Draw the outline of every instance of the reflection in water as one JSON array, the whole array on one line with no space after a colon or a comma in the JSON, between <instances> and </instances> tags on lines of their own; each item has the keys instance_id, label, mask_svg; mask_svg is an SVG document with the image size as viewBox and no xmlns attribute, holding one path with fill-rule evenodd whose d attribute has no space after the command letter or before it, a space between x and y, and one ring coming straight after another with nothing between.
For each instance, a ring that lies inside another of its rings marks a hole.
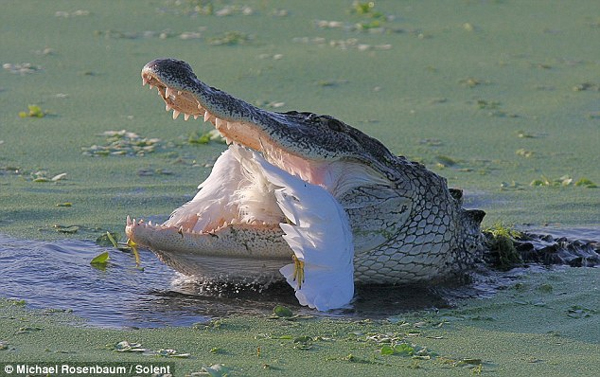
<instances>
[{"instance_id":1,"label":"reflection in water","mask_svg":"<svg viewBox=\"0 0 600 377\"><path fill-rule=\"evenodd\" d=\"M264 286L198 283L175 272L160 262L151 252L141 250L143 270L136 269L133 255L110 248L110 262L105 270L94 269L90 264L91 258L108 249L87 241L67 240L52 242L21 240L0 235L0 274L2 278L0 297L25 300L30 307L72 310L74 314L87 319L90 324L108 327L143 327L186 326L215 317L233 314L268 314L277 305L282 304L291 307L296 313L340 317L367 318L384 318L414 310L446 307L465 297L484 297L509 284L515 277L531 271L532 267L502 273L484 268L470 275L467 283L459 281L440 287L431 288L424 286L371 286L357 287L355 300L351 308L322 314L299 306L290 287L283 283ZM600 229L577 229L572 233L561 231L558 236L576 235L578 239L600 241Z\"/></svg>"}]
</instances>

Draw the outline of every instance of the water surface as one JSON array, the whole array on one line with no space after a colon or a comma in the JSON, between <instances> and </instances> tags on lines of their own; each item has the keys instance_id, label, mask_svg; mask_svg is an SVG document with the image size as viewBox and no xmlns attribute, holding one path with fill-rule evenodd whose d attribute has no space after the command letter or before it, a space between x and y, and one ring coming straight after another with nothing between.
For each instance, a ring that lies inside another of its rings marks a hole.
<instances>
[{"instance_id":1,"label":"water surface","mask_svg":"<svg viewBox=\"0 0 600 377\"><path fill-rule=\"evenodd\" d=\"M19 239L0 235L0 275L2 279L0 297L23 300L32 308L66 310L84 318L90 325L106 327L146 327L187 326L217 317L235 314L268 314L277 305L282 304L292 308L296 313L314 315L357 318L385 318L415 310L443 308L459 304L461 299L475 297L490 297L500 289L507 287L523 274L542 272L548 268L537 265L500 272L484 268L472 273L466 281L458 281L433 288L425 286L371 286L357 287L355 300L350 308L326 313L319 313L299 306L290 287L282 283L264 287L248 285L241 286L201 283L191 280L164 265L149 251L140 250L143 269L136 268L133 254L99 246L92 242L79 240L37 241ZM572 230L562 229L542 229L557 237L600 242L600 228L577 228ZM91 267L90 260L107 249L111 259L104 270Z\"/></svg>"}]
</instances>

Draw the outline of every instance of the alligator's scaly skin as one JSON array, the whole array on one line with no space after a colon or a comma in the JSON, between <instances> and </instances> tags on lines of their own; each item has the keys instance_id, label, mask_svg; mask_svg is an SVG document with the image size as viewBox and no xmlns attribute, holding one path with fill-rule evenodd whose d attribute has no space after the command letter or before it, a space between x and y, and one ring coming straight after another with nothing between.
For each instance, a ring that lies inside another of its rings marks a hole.
<instances>
[{"instance_id":1,"label":"alligator's scaly skin","mask_svg":"<svg viewBox=\"0 0 600 377\"><path fill-rule=\"evenodd\" d=\"M271 262L289 258L293 253L281 239L283 233L278 224L287 221L277 208L264 218L242 219L235 212L244 205L239 203L219 221L208 221L205 217L215 218L215 207L207 204L215 195L225 195L222 187L210 192L212 186L221 179L230 180L228 188L247 175L244 167L252 158L273 165L279 172L301 178L306 184L320 186L333 196L345 211L353 235L355 280L364 283L407 283L442 279L467 267L474 259L482 241L479 225L484 215L483 211L462 209L462 192L448 189L445 179L428 170L422 165L394 155L379 141L332 117L301 112L276 113L265 111L199 81L187 63L171 59L160 59L148 63L142 71L143 83L156 88L175 118L182 112L187 120L192 115L211 122L227 141L261 153L233 161L228 169L241 170L236 174L228 175L216 168L199 191L200 198L175 211L170 220L161 226L128 221L127 233L135 242L152 248L170 264L188 274L195 274L189 260L209 256L231 264L233 271L244 264L238 262L249 255ZM265 202L273 201L268 190L263 193ZM233 151L228 151L221 159L230 158ZM247 247L250 238L256 246Z\"/></svg>"}]
</instances>

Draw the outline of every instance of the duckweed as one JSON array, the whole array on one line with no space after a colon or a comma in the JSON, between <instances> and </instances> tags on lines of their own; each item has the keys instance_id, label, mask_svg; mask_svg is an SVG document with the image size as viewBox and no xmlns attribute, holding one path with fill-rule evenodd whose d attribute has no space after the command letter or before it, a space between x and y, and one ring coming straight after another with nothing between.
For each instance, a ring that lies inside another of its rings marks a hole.
<instances>
[{"instance_id":1,"label":"duckweed","mask_svg":"<svg viewBox=\"0 0 600 377\"><path fill-rule=\"evenodd\" d=\"M25 111L19 112L19 117L24 118L28 117L35 118L43 118L47 113L41 109L41 107L37 105L28 105L28 110L26 113Z\"/></svg>"},{"instance_id":2,"label":"duckweed","mask_svg":"<svg viewBox=\"0 0 600 377\"><path fill-rule=\"evenodd\" d=\"M529 158L533 156L534 154L534 152L523 148L519 149L514 153L519 156Z\"/></svg>"},{"instance_id":3,"label":"duckweed","mask_svg":"<svg viewBox=\"0 0 600 377\"><path fill-rule=\"evenodd\" d=\"M556 179L552 179L543 175L542 175L540 179L533 180L530 184L530 186L535 187L543 187L541 186L550 187L564 187L571 186L589 188L597 188L598 186L592 181L584 177L576 181L568 175L564 175Z\"/></svg>"},{"instance_id":4,"label":"duckweed","mask_svg":"<svg viewBox=\"0 0 600 377\"><path fill-rule=\"evenodd\" d=\"M11 73L16 74L24 75L34 73L41 70L41 67L34 65L30 63L15 63L17 64L9 63L5 63L4 65L3 63L3 68Z\"/></svg>"},{"instance_id":5,"label":"duckweed","mask_svg":"<svg viewBox=\"0 0 600 377\"><path fill-rule=\"evenodd\" d=\"M251 42L255 38L248 34L236 31L227 31L221 35L207 38L209 45L216 46L234 46Z\"/></svg>"},{"instance_id":6,"label":"duckweed","mask_svg":"<svg viewBox=\"0 0 600 377\"><path fill-rule=\"evenodd\" d=\"M595 183L590 180L586 178L582 178L575 182L575 186L580 187L592 188L596 188L598 187Z\"/></svg>"},{"instance_id":7,"label":"duckweed","mask_svg":"<svg viewBox=\"0 0 600 377\"><path fill-rule=\"evenodd\" d=\"M82 147L83 154L87 156L136 156L140 157L144 156L148 153L153 153L161 144L161 140L157 138L144 138L133 132L125 130L118 131L106 131L100 135L106 138L106 143L103 145L93 145L89 147Z\"/></svg>"},{"instance_id":8,"label":"duckweed","mask_svg":"<svg viewBox=\"0 0 600 377\"><path fill-rule=\"evenodd\" d=\"M73 234L77 233L80 229L80 227L76 225L64 225L56 224L52 226L57 232L67 234Z\"/></svg>"},{"instance_id":9,"label":"duckweed","mask_svg":"<svg viewBox=\"0 0 600 377\"><path fill-rule=\"evenodd\" d=\"M569 307L567 311L567 316L578 319L581 318L587 318L594 314L596 314L596 311L592 309L578 305L574 305L570 307Z\"/></svg>"},{"instance_id":10,"label":"duckweed","mask_svg":"<svg viewBox=\"0 0 600 377\"><path fill-rule=\"evenodd\" d=\"M293 314L292 310L284 306L280 305L277 305L273 310L274 315L277 317L291 317L294 315Z\"/></svg>"}]
</instances>

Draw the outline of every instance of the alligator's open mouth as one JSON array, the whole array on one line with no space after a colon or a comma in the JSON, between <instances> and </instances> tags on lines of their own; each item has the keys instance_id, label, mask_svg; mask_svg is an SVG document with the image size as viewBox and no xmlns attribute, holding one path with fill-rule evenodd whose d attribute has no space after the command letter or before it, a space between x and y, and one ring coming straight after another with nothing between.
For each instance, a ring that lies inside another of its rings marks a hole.
<instances>
[{"instance_id":1,"label":"alligator's open mouth","mask_svg":"<svg viewBox=\"0 0 600 377\"><path fill-rule=\"evenodd\" d=\"M151 248L167 263L182 272L204 278L259 282L281 278L279 271L299 290L304 280L304 263L312 263L321 267L306 270L320 274L326 272L329 261L309 257L311 250L327 250L333 262L351 266L344 270L344 284L353 287L352 264L352 233L345 213L334 195L377 175L368 166L356 163L322 159L313 159L290 152L271 134L273 123L285 122L285 114L265 112L197 80L185 62L162 60L149 63L142 71L143 84L156 89L175 119L182 113L186 120L192 117L211 122L225 139L230 147L218 159L210 175L200 186L200 190L194 199L175 210L167 221L160 225L127 219L126 233L132 241ZM169 81L169 77L159 71L162 64L174 64L169 71L186 70L177 80ZM318 304L319 298L304 299L297 295L300 301L313 307L329 308L332 301L328 298L326 303ZM317 285L323 283L323 278L313 277L312 281ZM270 127L261 122L261 117L269 117ZM346 286L343 300L348 303L348 290ZM293 256L295 264L284 266L291 261ZM310 288L302 291L310 295ZM199 87L204 93L196 93ZM188 86L185 81L193 80ZM334 283L331 289L338 289ZM335 273L327 277L335 278Z\"/></svg>"},{"instance_id":2,"label":"alligator's open mouth","mask_svg":"<svg viewBox=\"0 0 600 377\"><path fill-rule=\"evenodd\" d=\"M170 87L158 77L150 62L142 72L143 85L148 85L151 89L155 87L165 103L167 111L172 111L173 119L177 119L182 113L186 121L193 116L195 120L201 117L212 124L224 138L228 144L235 143L252 149L261 152L270 163L312 184L316 184L325 187L332 186L331 176L336 166L328 162L291 152L289 147L280 145L280 140L273 138L272 131L257 124L268 114L270 123L279 121L286 123L285 114L265 112L241 100L233 98L226 93L211 87L205 89L211 91L210 96L211 102L202 102L202 97L182 88Z\"/></svg>"},{"instance_id":3,"label":"alligator's open mouth","mask_svg":"<svg viewBox=\"0 0 600 377\"><path fill-rule=\"evenodd\" d=\"M169 77L159 77L161 68L152 62L146 65L142 71L143 84L156 89L175 119L182 114L187 121L190 117L201 118L213 124L231 147L230 155L215 165L212 175L200 187L205 193L201 200L195 200L176 210L168 221L159 226L128 220L128 234L135 240L141 238L132 231L134 226L150 227L154 230L162 229L164 233L175 230L179 234L204 234L215 235L233 226L239 229L251 229L281 233L279 223L289 221L277 204L273 192L276 186L265 178L257 161L263 161L302 180L307 184L316 185L325 189L335 197L353 187L368 181L377 182L382 180L382 176L364 164L343 160L312 158L291 152L269 133L273 131L252 120L262 121L267 113L269 122L286 122L285 114L265 112L243 101L236 99L217 89L205 85L203 94L194 93L197 87L204 84L197 80L185 62L168 61L187 71L171 83L167 83ZM237 145L252 149L260 154L238 148ZM186 79L195 81L186 86ZM149 244L153 248L159 245ZM203 103L203 98L210 99Z\"/></svg>"}]
</instances>

